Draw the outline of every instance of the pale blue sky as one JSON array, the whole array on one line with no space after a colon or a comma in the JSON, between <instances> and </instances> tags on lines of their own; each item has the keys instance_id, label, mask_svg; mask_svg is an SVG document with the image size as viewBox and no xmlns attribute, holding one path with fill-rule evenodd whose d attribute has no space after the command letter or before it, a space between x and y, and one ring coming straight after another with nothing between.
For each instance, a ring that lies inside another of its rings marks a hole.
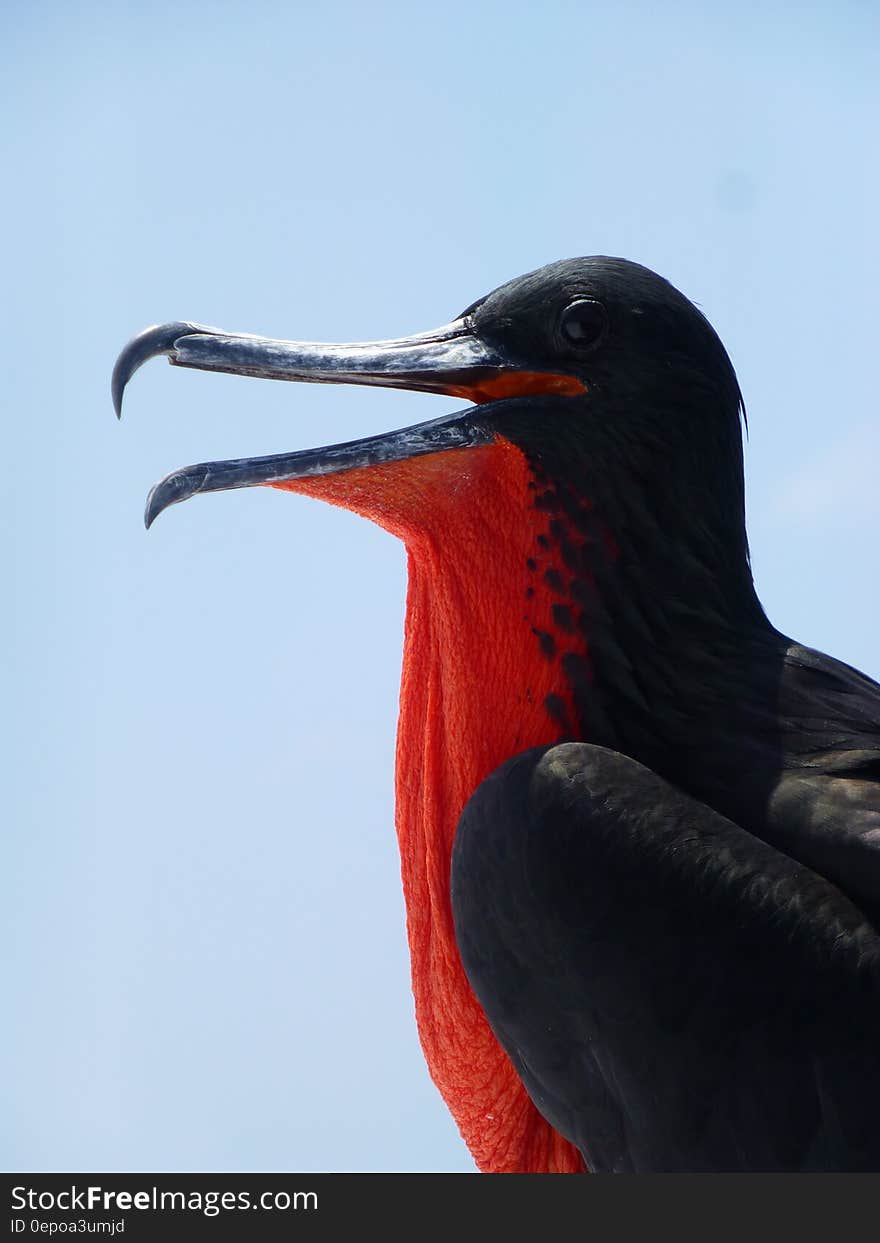
<instances>
[{"instance_id":1,"label":"pale blue sky","mask_svg":"<svg viewBox=\"0 0 880 1243\"><path fill-rule=\"evenodd\" d=\"M351 515L267 488L197 499L162 516L148 535L140 522L147 488L169 469L197 460L286 450L367 434L441 413L456 403L414 394L283 385L148 366L132 382L121 428L109 406L109 370L128 336L153 321L187 318L267 335L339 340L396 336L440 324L501 281L553 259L592 252L627 256L657 269L702 306L728 345L747 400L749 523L758 588L774 623L878 677L878 239L878 9L870 0L819 4L591 3L200 3L10 3L0 23L4 265L5 504L6 784L2 1167L7 1169L468 1170L474 1167L425 1071L414 1027L392 811L393 755L404 592L404 552L390 537Z\"/></svg>"}]
</instances>

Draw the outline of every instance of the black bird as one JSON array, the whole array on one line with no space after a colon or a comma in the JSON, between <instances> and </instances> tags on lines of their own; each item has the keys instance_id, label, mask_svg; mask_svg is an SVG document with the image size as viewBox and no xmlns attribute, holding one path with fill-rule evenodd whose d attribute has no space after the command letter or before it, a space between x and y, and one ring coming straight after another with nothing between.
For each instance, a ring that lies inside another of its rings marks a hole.
<instances>
[{"instance_id":1,"label":"black bird","mask_svg":"<svg viewBox=\"0 0 880 1243\"><path fill-rule=\"evenodd\" d=\"M397 812L418 1024L430 1069L481 1169L499 1171L872 1170L880 1160L880 687L856 670L796 643L771 626L754 591L745 529L740 389L727 353L706 318L667 281L630 261L594 256L555 263L500 287L439 331L374 345L324 346L229 334L182 322L149 329L124 350L113 377L115 406L134 369L162 353L177 365L283 379L380 384L457 394L476 404L460 413L369 439L307 452L194 466L167 476L149 496L146 520L195 493L263 483L315 495L368 516L406 540L410 572L397 770Z\"/></svg>"}]
</instances>

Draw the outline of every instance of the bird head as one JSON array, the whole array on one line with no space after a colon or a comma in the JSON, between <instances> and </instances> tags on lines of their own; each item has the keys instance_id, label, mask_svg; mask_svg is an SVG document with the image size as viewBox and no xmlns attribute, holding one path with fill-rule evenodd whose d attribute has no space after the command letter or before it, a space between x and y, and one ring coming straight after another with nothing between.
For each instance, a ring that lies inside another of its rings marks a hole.
<instances>
[{"instance_id":1,"label":"bird head","mask_svg":"<svg viewBox=\"0 0 880 1243\"><path fill-rule=\"evenodd\" d=\"M397 340L343 345L283 341L176 322L148 329L129 344L118 359L113 378L113 400L119 414L124 390L134 371L151 357L165 354L173 365L291 381L377 385L449 394L473 402L470 408L435 420L356 441L304 451L193 465L170 473L151 491L145 515L148 526L163 509L199 493L266 484L315 493L363 511L366 471L370 472L371 516L394 528L431 524L433 506L450 487L460 504L463 487L481 478L476 462L494 460L493 455L459 452L511 442L535 464L549 463L554 473L575 477L581 469L605 481L617 471L667 487L675 470L691 472L704 488L713 489L716 475L733 501L732 522L741 522L739 423L740 393L726 350L703 315L673 285L642 266L618 258L592 257L557 262L509 282L473 304L444 327ZM333 485L331 476L348 476Z\"/></svg>"}]
</instances>

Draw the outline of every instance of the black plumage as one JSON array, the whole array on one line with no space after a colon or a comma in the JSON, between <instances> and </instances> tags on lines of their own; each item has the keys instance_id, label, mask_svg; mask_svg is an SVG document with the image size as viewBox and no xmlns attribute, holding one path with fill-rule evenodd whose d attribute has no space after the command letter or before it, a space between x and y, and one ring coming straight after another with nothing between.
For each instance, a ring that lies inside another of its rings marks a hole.
<instances>
[{"instance_id":1,"label":"black plumage","mask_svg":"<svg viewBox=\"0 0 880 1243\"><path fill-rule=\"evenodd\" d=\"M581 366L589 385L589 416L574 423L558 400L507 416L501 426L533 460L551 522L549 551L567 572L554 587L583 631L590 659L568 658L577 709L570 736L589 742L536 751L510 761L477 791L463 815L453 855L453 904L462 959L477 996L542 1112L601 1170L880 1169L880 938L880 686L856 671L777 632L766 618L752 585L744 520L739 388L727 355L703 316L663 280L620 261L597 261L578 285L608 306L609 336ZM476 317L488 338L511 330L489 301ZM532 297L553 297L572 272L562 265ZM618 549L613 564L602 537L606 530Z\"/></svg>"}]
</instances>

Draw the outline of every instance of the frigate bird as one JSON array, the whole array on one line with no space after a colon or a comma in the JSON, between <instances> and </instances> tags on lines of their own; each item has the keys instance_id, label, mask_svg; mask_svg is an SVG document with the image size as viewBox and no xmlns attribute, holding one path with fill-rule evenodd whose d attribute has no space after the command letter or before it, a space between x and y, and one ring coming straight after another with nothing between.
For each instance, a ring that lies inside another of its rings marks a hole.
<instances>
[{"instance_id":1,"label":"frigate bird","mask_svg":"<svg viewBox=\"0 0 880 1243\"><path fill-rule=\"evenodd\" d=\"M329 448L191 466L168 475L149 495L146 519L197 493L264 484L325 499L377 521L407 545L409 576L396 781L397 813L417 1021L429 1068L480 1168L487 1171L863 1170L880 1168L880 687L864 675L777 632L766 616L753 587L745 525L740 387L727 353L705 316L665 279L628 260L593 257L558 262L503 285L439 330L373 344L327 345L275 340L178 322L148 329L124 349L113 376L114 404L138 365L161 353L179 366L289 380L394 386L457 395L473 404L446 417Z\"/></svg>"}]
</instances>

